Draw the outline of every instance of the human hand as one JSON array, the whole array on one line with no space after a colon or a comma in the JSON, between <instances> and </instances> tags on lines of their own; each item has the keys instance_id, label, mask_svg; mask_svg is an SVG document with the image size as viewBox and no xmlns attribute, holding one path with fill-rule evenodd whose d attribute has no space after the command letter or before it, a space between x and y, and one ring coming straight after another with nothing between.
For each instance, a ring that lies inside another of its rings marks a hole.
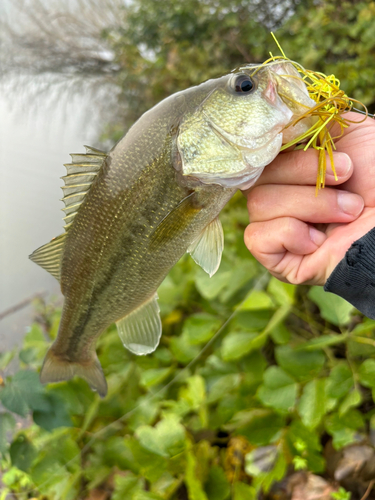
<instances>
[{"instance_id":1,"label":"human hand","mask_svg":"<svg viewBox=\"0 0 375 500\"><path fill-rule=\"evenodd\" d=\"M251 222L245 232L245 242L249 250L259 262L267 268L272 275L285 282L296 284L308 284L323 285L352 243L364 235L375 226L375 119L368 118L360 123L352 123L345 131L344 136L335 142L337 150L333 153L338 179L336 182L327 161L326 187L315 197L315 186L318 164L318 151L311 149L281 153L265 170L255 185L245 193L248 199L248 209ZM357 113L351 112L344 116L353 121L359 122L364 118Z\"/></svg>"}]
</instances>

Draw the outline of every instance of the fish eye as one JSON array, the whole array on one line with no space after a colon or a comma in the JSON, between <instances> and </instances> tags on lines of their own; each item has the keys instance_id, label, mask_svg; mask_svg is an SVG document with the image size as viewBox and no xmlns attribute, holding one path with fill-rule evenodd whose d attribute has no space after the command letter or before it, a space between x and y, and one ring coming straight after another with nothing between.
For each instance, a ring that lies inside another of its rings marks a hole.
<instances>
[{"instance_id":1,"label":"fish eye","mask_svg":"<svg viewBox=\"0 0 375 500\"><path fill-rule=\"evenodd\" d=\"M241 75L236 75L236 76L234 80L234 88L237 93L247 94L254 90L255 88L255 84L253 80L247 75L243 74L239 74Z\"/></svg>"}]
</instances>

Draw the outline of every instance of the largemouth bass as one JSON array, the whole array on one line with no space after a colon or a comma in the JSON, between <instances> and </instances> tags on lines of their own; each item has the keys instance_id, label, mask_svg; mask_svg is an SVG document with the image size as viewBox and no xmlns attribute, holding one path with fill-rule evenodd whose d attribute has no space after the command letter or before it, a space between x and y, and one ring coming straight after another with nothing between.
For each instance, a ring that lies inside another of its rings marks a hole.
<instances>
[{"instance_id":1,"label":"largemouth bass","mask_svg":"<svg viewBox=\"0 0 375 500\"><path fill-rule=\"evenodd\" d=\"M111 323L116 322L120 337L125 347L135 354L143 355L156 350L162 330L157 301L157 289L173 265L187 252L211 277L218 269L223 249L223 233L218 215L237 189L246 189L258 179L265 166L275 158L283 144L308 129L311 124L308 119L301 120L296 127L286 127L296 118L314 105L291 63L278 62L259 68L249 65L240 68L225 76L172 95L144 114L108 154L87 146L85 154L72 154L72 163L67 165L64 190L66 232L35 251L29 258L48 271L60 281L64 304L57 338L47 353L41 372L41 383L67 380L77 375L83 378L103 397L107 391L107 384L95 351L95 340Z\"/></svg>"}]
</instances>

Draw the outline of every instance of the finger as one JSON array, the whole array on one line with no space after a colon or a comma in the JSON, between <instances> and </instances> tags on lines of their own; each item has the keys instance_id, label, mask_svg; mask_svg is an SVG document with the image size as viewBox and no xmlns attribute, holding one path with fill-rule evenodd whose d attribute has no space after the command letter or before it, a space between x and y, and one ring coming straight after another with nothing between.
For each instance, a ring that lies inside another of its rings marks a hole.
<instances>
[{"instance_id":1,"label":"finger","mask_svg":"<svg viewBox=\"0 0 375 500\"><path fill-rule=\"evenodd\" d=\"M317 250L324 242L327 238L325 234L317 230L313 227L297 219L290 217L284 217L279 219L263 222L252 223L246 228L244 238L246 246L255 258L273 274L280 278L287 279L290 283L302 282L306 279L310 279L310 276L303 276L300 267L303 256L311 254Z\"/></svg>"},{"instance_id":2,"label":"finger","mask_svg":"<svg viewBox=\"0 0 375 500\"><path fill-rule=\"evenodd\" d=\"M362 211L364 206L364 202L361 196L341 190L327 188L321 191L317 198L315 194L315 187L307 186L268 185L256 186L248 195L248 201L247 205L251 222L259 222L284 217L293 217L306 222L315 223L343 223L350 222L356 219Z\"/></svg>"},{"instance_id":3,"label":"finger","mask_svg":"<svg viewBox=\"0 0 375 500\"><path fill-rule=\"evenodd\" d=\"M334 123L332 128L330 131L331 136L334 138L336 137L335 144L336 144L344 137L354 132L358 129L365 129L368 127L374 127L374 120L369 117L353 111L347 113L342 117L349 123L349 127L345 128L342 130L339 123L337 122Z\"/></svg>"},{"instance_id":4,"label":"finger","mask_svg":"<svg viewBox=\"0 0 375 500\"><path fill-rule=\"evenodd\" d=\"M307 185L316 185L316 181L318 169L318 160L319 152L313 149L309 149L306 151L300 150L279 154L273 162L267 166L255 185L272 184ZM331 166L330 160L327 154L327 162L326 185L337 185L349 179L353 172L353 167L351 159L347 154L339 152L333 152L335 170L339 178L336 182Z\"/></svg>"}]
</instances>

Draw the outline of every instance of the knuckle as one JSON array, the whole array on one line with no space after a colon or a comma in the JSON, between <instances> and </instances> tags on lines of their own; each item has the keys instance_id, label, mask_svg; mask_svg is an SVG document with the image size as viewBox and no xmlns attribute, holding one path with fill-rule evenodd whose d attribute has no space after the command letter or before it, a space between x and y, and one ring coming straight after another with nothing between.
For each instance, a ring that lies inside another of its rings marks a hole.
<instances>
[{"instance_id":1,"label":"knuckle","mask_svg":"<svg viewBox=\"0 0 375 500\"><path fill-rule=\"evenodd\" d=\"M280 230L281 229L286 237L291 237L289 236L295 235L297 227L297 222L295 218L291 217L285 217L282 222Z\"/></svg>"},{"instance_id":2,"label":"knuckle","mask_svg":"<svg viewBox=\"0 0 375 500\"><path fill-rule=\"evenodd\" d=\"M254 225L256 224L249 224L245 230L244 235L244 240L245 244L248 249L253 255L257 253L258 242L260 241L260 233L259 229Z\"/></svg>"}]
</instances>

